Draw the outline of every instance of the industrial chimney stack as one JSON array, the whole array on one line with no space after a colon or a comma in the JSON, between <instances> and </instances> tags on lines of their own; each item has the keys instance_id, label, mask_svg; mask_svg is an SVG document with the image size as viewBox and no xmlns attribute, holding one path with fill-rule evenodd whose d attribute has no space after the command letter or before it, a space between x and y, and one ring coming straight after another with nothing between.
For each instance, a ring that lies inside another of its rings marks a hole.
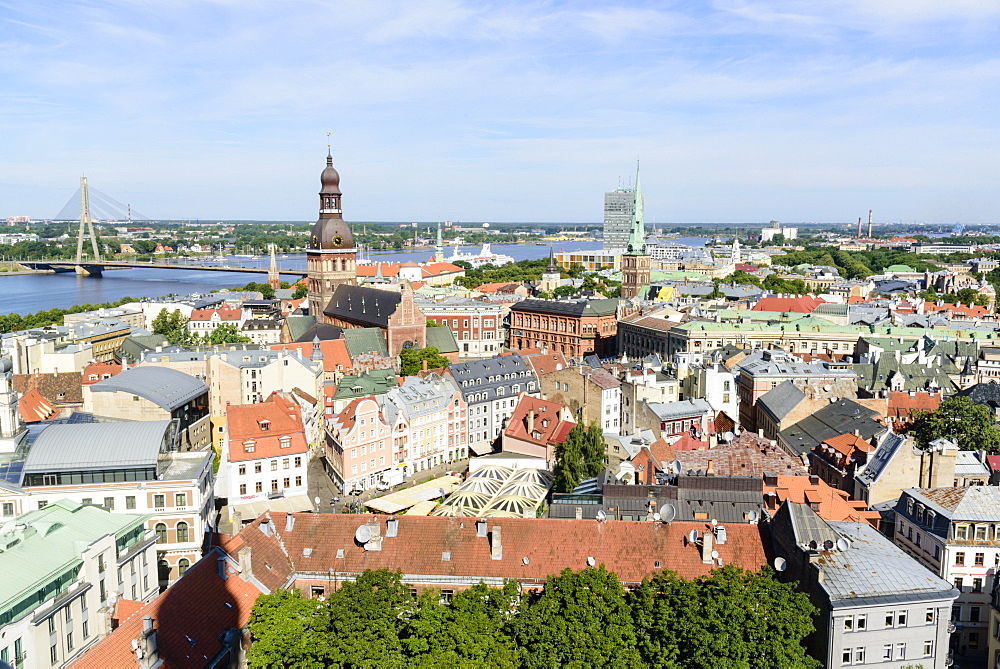
<instances>
[{"instance_id":1,"label":"industrial chimney stack","mask_svg":"<svg viewBox=\"0 0 1000 669\"><path fill-rule=\"evenodd\" d=\"M857 227L857 233L856 238L861 240L862 236L862 219L863 218L859 217Z\"/></svg>"},{"instance_id":2,"label":"industrial chimney stack","mask_svg":"<svg viewBox=\"0 0 1000 669\"><path fill-rule=\"evenodd\" d=\"M868 228L868 239L872 238L872 231L873 225L872 210L869 211Z\"/></svg>"}]
</instances>

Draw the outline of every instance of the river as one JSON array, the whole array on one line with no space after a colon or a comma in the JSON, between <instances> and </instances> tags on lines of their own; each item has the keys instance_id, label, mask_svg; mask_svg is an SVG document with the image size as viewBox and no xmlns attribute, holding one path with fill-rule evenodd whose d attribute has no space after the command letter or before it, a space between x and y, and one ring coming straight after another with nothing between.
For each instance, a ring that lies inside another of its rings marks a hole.
<instances>
[{"instance_id":1,"label":"river","mask_svg":"<svg viewBox=\"0 0 1000 669\"><path fill-rule=\"evenodd\" d=\"M79 304L94 304L115 301L125 297L159 297L173 294L178 296L240 286L252 281L266 282L267 256L256 260L230 257L223 263L231 266L260 267L261 273L228 273L191 270L146 269L112 270L99 277L80 276L73 273L49 274L0 275L0 289L7 296L0 305L0 313L16 313L25 314L55 308L66 308ZM547 257L549 245L525 244L496 244L491 247L494 252L510 255L516 260L534 259ZM371 260L387 262L424 261L433 254L433 249L424 248L418 251L371 253ZM600 241L554 243L553 249L572 251L602 248ZM279 257L278 264L283 269L305 269L305 254L291 254ZM680 238L669 241L697 246L705 245L704 238ZM476 252L479 248L467 245L461 248L466 252ZM447 247L446 256L451 255L454 247Z\"/></svg>"}]
</instances>

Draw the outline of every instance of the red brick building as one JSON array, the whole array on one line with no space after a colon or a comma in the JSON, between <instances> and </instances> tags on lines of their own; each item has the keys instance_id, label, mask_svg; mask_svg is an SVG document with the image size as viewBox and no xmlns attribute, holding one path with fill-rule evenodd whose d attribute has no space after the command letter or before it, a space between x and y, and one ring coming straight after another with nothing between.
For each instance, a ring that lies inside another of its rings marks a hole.
<instances>
[{"instance_id":1,"label":"red brick building","mask_svg":"<svg viewBox=\"0 0 1000 669\"><path fill-rule=\"evenodd\" d=\"M509 346L513 349L546 347L551 353L561 353L569 357L581 357L592 354L604 357L615 356L619 300L615 299L587 300L547 300L529 299L514 304L510 310L510 323Z\"/></svg>"}]
</instances>

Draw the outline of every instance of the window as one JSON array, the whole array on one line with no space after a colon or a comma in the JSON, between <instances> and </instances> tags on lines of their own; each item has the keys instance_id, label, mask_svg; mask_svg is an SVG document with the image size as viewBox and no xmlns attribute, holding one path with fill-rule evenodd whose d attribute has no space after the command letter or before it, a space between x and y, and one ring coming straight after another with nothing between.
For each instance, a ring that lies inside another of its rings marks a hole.
<instances>
[{"instance_id":1,"label":"window","mask_svg":"<svg viewBox=\"0 0 1000 669\"><path fill-rule=\"evenodd\" d=\"M961 620L961 606L957 605L953 605L951 611L951 620L956 621Z\"/></svg>"},{"instance_id":2,"label":"window","mask_svg":"<svg viewBox=\"0 0 1000 669\"><path fill-rule=\"evenodd\" d=\"M965 552L955 552L955 559L954 566L965 566Z\"/></svg>"},{"instance_id":3,"label":"window","mask_svg":"<svg viewBox=\"0 0 1000 669\"><path fill-rule=\"evenodd\" d=\"M48 629L48 631L50 634L55 632L55 621L54 617L50 617L47 621Z\"/></svg>"},{"instance_id":4,"label":"window","mask_svg":"<svg viewBox=\"0 0 1000 669\"><path fill-rule=\"evenodd\" d=\"M276 460L271 460L270 463L270 470L273 471L277 471L278 469L278 461Z\"/></svg>"},{"instance_id":5,"label":"window","mask_svg":"<svg viewBox=\"0 0 1000 669\"><path fill-rule=\"evenodd\" d=\"M935 608L927 608L925 616L925 622L928 624L933 624L935 620Z\"/></svg>"},{"instance_id":6,"label":"window","mask_svg":"<svg viewBox=\"0 0 1000 669\"><path fill-rule=\"evenodd\" d=\"M286 469L290 468L290 462L291 462L289 458L284 458L282 461L282 469Z\"/></svg>"},{"instance_id":7,"label":"window","mask_svg":"<svg viewBox=\"0 0 1000 669\"><path fill-rule=\"evenodd\" d=\"M40 500L38 503L38 509L40 510L45 508L48 506L48 502L44 500Z\"/></svg>"},{"instance_id":8,"label":"window","mask_svg":"<svg viewBox=\"0 0 1000 669\"><path fill-rule=\"evenodd\" d=\"M277 492L279 491L278 482L278 481L279 480L275 479L271 481L271 492Z\"/></svg>"},{"instance_id":9,"label":"window","mask_svg":"<svg viewBox=\"0 0 1000 669\"><path fill-rule=\"evenodd\" d=\"M956 539L962 540L966 540L968 536L968 526L964 525L957 525L955 528Z\"/></svg>"},{"instance_id":10,"label":"window","mask_svg":"<svg viewBox=\"0 0 1000 669\"><path fill-rule=\"evenodd\" d=\"M175 493L175 506L179 507L183 507L187 505L187 497L186 493Z\"/></svg>"},{"instance_id":11,"label":"window","mask_svg":"<svg viewBox=\"0 0 1000 669\"><path fill-rule=\"evenodd\" d=\"M300 476L296 476L295 479L295 483L296 487L301 487L302 485L302 477Z\"/></svg>"},{"instance_id":12,"label":"window","mask_svg":"<svg viewBox=\"0 0 1000 669\"><path fill-rule=\"evenodd\" d=\"M154 507L159 510L163 509L165 506L165 494L154 494Z\"/></svg>"},{"instance_id":13,"label":"window","mask_svg":"<svg viewBox=\"0 0 1000 669\"><path fill-rule=\"evenodd\" d=\"M897 626L901 627L905 627L907 622L907 611L900 611L897 615Z\"/></svg>"},{"instance_id":14,"label":"window","mask_svg":"<svg viewBox=\"0 0 1000 669\"><path fill-rule=\"evenodd\" d=\"M981 606L971 606L970 611L969 622L979 622L981 617Z\"/></svg>"},{"instance_id":15,"label":"window","mask_svg":"<svg viewBox=\"0 0 1000 669\"><path fill-rule=\"evenodd\" d=\"M885 620L885 627L893 627L894 621L895 619L894 612L891 611L886 613Z\"/></svg>"},{"instance_id":16,"label":"window","mask_svg":"<svg viewBox=\"0 0 1000 669\"><path fill-rule=\"evenodd\" d=\"M72 632L68 632L66 636L66 642L67 652L71 652L74 648L73 641L73 636Z\"/></svg>"},{"instance_id":17,"label":"window","mask_svg":"<svg viewBox=\"0 0 1000 669\"><path fill-rule=\"evenodd\" d=\"M298 456L294 458L294 467L298 468L302 466L302 460L301 456Z\"/></svg>"},{"instance_id":18,"label":"window","mask_svg":"<svg viewBox=\"0 0 1000 669\"><path fill-rule=\"evenodd\" d=\"M893 656L893 644L887 644L883 646L883 655L882 657L883 661L891 661Z\"/></svg>"},{"instance_id":19,"label":"window","mask_svg":"<svg viewBox=\"0 0 1000 669\"><path fill-rule=\"evenodd\" d=\"M979 577L975 577L977 578L973 578L973 593L979 593L983 592L983 579Z\"/></svg>"},{"instance_id":20,"label":"window","mask_svg":"<svg viewBox=\"0 0 1000 669\"><path fill-rule=\"evenodd\" d=\"M255 475L256 474L260 474L262 471L262 463L260 462L256 462L254 466Z\"/></svg>"},{"instance_id":21,"label":"window","mask_svg":"<svg viewBox=\"0 0 1000 669\"><path fill-rule=\"evenodd\" d=\"M987 538L987 525L981 524L975 526L975 541L985 541Z\"/></svg>"},{"instance_id":22,"label":"window","mask_svg":"<svg viewBox=\"0 0 1000 669\"><path fill-rule=\"evenodd\" d=\"M178 571L179 575L183 575L190 567L190 561L185 558L181 558L178 562Z\"/></svg>"},{"instance_id":23,"label":"window","mask_svg":"<svg viewBox=\"0 0 1000 669\"><path fill-rule=\"evenodd\" d=\"M852 650L854 649L849 648L845 648L842 653L842 664L847 665L851 664Z\"/></svg>"},{"instance_id":24,"label":"window","mask_svg":"<svg viewBox=\"0 0 1000 669\"><path fill-rule=\"evenodd\" d=\"M854 627L854 616L846 616L844 619L844 631L853 631Z\"/></svg>"},{"instance_id":25,"label":"window","mask_svg":"<svg viewBox=\"0 0 1000 669\"><path fill-rule=\"evenodd\" d=\"M245 476L246 474L246 466L244 463L243 465L239 465L239 467L238 472L240 476Z\"/></svg>"},{"instance_id":26,"label":"window","mask_svg":"<svg viewBox=\"0 0 1000 669\"><path fill-rule=\"evenodd\" d=\"M286 489L290 487L290 479L288 478L284 478L283 481L283 488L287 488Z\"/></svg>"},{"instance_id":27,"label":"window","mask_svg":"<svg viewBox=\"0 0 1000 669\"><path fill-rule=\"evenodd\" d=\"M255 451L255 441L251 440L246 440L248 441L243 442L244 450L247 454Z\"/></svg>"},{"instance_id":28,"label":"window","mask_svg":"<svg viewBox=\"0 0 1000 669\"><path fill-rule=\"evenodd\" d=\"M114 497L105 497L104 500L103 506L110 511L114 510Z\"/></svg>"},{"instance_id":29,"label":"window","mask_svg":"<svg viewBox=\"0 0 1000 669\"><path fill-rule=\"evenodd\" d=\"M189 528L188 524L182 521L178 523L176 527L177 537L177 543L186 543L189 539Z\"/></svg>"},{"instance_id":30,"label":"window","mask_svg":"<svg viewBox=\"0 0 1000 669\"><path fill-rule=\"evenodd\" d=\"M166 535L167 529L166 525L163 523L157 523L154 529L156 536L156 543L161 544L166 543L167 539Z\"/></svg>"},{"instance_id":31,"label":"window","mask_svg":"<svg viewBox=\"0 0 1000 669\"><path fill-rule=\"evenodd\" d=\"M977 552L975 555L974 562L975 566L984 566L985 553Z\"/></svg>"},{"instance_id":32,"label":"window","mask_svg":"<svg viewBox=\"0 0 1000 669\"><path fill-rule=\"evenodd\" d=\"M896 660L904 660L906 652L906 643L897 643L896 646Z\"/></svg>"},{"instance_id":33,"label":"window","mask_svg":"<svg viewBox=\"0 0 1000 669\"><path fill-rule=\"evenodd\" d=\"M280 438L280 448L290 448L291 444L291 438L288 436L284 436Z\"/></svg>"},{"instance_id":34,"label":"window","mask_svg":"<svg viewBox=\"0 0 1000 669\"><path fill-rule=\"evenodd\" d=\"M87 620L82 621L82 635L85 640L89 637L89 625Z\"/></svg>"},{"instance_id":35,"label":"window","mask_svg":"<svg viewBox=\"0 0 1000 669\"><path fill-rule=\"evenodd\" d=\"M260 494L263 490L263 485L261 481L257 481L255 484L255 492Z\"/></svg>"},{"instance_id":36,"label":"window","mask_svg":"<svg viewBox=\"0 0 1000 669\"><path fill-rule=\"evenodd\" d=\"M82 498L81 500L81 504L84 505L92 505L93 503L93 499L88 497L86 498Z\"/></svg>"},{"instance_id":37,"label":"window","mask_svg":"<svg viewBox=\"0 0 1000 669\"><path fill-rule=\"evenodd\" d=\"M135 496L126 496L125 501L126 505L126 509L134 510L136 507L136 500Z\"/></svg>"},{"instance_id":38,"label":"window","mask_svg":"<svg viewBox=\"0 0 1000 669\"><path fill-rule=\"evenodd\" d=\"M923 643L923 657L929 657L933 655L934 641L932 640L928 640Z\"/></svg>"},{"instance_id":39,"label":"window","mask_svg":"<svg viewBox=\"0 0 1000 669\"><path fill-rule=\"evenodd\" d=\"M970 632L968 636L968 647L971 649L979 649L979 632Z\"/></svg>"},{"instance_id":40,"label":"window","mask_svg":"<svg viewBox=\"0 0 1000 669\"><path fill-rule=\"evenodd\" d=\"M963 590L963 588L964 582L962 577L956 577L954 581L954 587L959 590L960 594Z\"/></svg>"},{"instance_id":41,"label":"window","mask_svg":"<svg viewBox=\"0 0 1000 669\"><path fill-rule=\"evenodd\" d=\"M71 622L71 609L69 605L67 605L64 609L64 615L66 622Z\"/></svg>"},{"instance_id":42,"label":"window","mask_svg":"<svg viewBox=\"0 0 1000 669\"><path fill-rule=\"evenodd\" d=\"M854 650L854 664L865 664L865 648L861 647Z\"/></svg>"},{"instance_id":43,"label":"window","mask_svg":"<svg viewBox=\"0 0 1000 669\"><path fill-rule=\"evenodd\" d=\"M14 507L13 503L3 503L2 508L2 516L14 516Z\"/></svg>"},{"instance_id":44,"label":"window","mask_svg":"<svg viewBox=\"0 0 1000 669\"><path fill-rule=\"evenodd\" d=\"M867 617L865 614L861 614L856 617L856 629L860 631L865 630L867 626Z\"/></svg>"},{"instance_id":45,"label":"window","mask_svg":"<svg viewBox=\"0 0 1000 669\"><path fill-rule=\"evenodd\" d=\"M241 496L247 494L247 485L245 484L240 484L239 488L239 492Z\"/></svg>"},{"instance_id":46,"label":"window","mask_svg":"<svg viewBox=\"0 0 1000 669\"><path fill-rule=\"evenodd\" d=\"M55 665L58 661L58 652L57 645L53 644L50 648L50 663Z\"/></svg>"}]
</instances>

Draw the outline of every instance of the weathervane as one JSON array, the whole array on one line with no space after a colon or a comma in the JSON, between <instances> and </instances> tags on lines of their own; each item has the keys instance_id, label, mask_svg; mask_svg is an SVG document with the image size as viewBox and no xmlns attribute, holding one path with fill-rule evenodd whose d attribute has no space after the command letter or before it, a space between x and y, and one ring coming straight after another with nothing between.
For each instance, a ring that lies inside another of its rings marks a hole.
<instances>
[{"instance_id":1,"label":"weathervane","mask_svg":"<svg viewBox=\"0 0 1000 669\"><path fill-rule=\"evenodd\" d=\"M329 138L332 134L332 132L327 132L326 135ZM328 149L332 148L331 147L331 145L328 140Z\"/></svg>"}]
</instances>

